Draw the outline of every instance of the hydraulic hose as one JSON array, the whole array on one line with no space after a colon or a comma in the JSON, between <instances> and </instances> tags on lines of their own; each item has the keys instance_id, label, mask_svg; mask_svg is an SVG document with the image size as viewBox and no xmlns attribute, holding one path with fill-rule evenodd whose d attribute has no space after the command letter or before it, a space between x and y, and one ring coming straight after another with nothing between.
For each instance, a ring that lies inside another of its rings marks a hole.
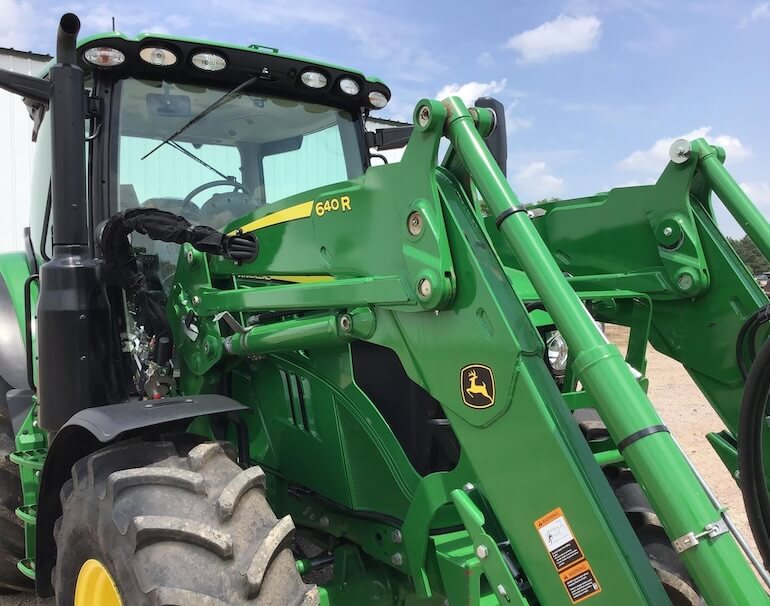
<instances>
[{"instance_id":1,"label":"hydraulic hose","mask_svg":"<svg viewBox=\"0 0 770 606\"><path fill-rule=\"evenodd\" d=\"M756 357L756 335L760 326L770 320L770 304L757 310L745 321L740 330L736 340L736 358L741 374L744 379L748 378L749 371L746 362L746 344L748 344L748 358L753 361Z\"/></svg>"},{"instance_id":2,"label":"hydraulic hose","mask_svg":"<svg viewBox=\"0 0 770 606\"><path fill-rule=\"evenodd\" d=\"M762 438L766 423L768 397L770 396L770 339L762 346L752 366L747 378L741 405L738 432L738 458L741 489L749 522L766 569L770 561L770 499L765 471Z\"/></svg>"}]
</instances>

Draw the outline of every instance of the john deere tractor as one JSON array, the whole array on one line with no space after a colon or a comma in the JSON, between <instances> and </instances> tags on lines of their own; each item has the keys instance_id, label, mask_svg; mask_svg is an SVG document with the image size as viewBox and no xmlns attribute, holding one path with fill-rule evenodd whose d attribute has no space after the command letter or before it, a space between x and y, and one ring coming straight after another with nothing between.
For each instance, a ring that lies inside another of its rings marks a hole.
<instances>
[{"instance_id":1,"label":"john deere tractor","mask_svg":"<svg viewBox=\"0 0 770 606\"><path fill-rule=\"evenodd\" d=\"M245 47L167 36L108 33L77 41L79 19L70 13L60 20L56 58L40 78L1 71L0 86L23 97L33 121L37 152L26 251L0 256L1 402L0 415L0 588L54 596L59 606L311 606L511 606L768 605L767 573L644 395L647 343L683 365L727 426L707 438L740 485L762 560L770 562L766 405L770 388L767 297L715 225L711 194L716 194L766 256L770 256L770 226L723 166L726 153L703 140L677 141L657 183L533 206L521 205L505 178L505 117L501 103L486 98L467 109L459 98L418 101L411 126L366 131L367 118L391 99L386 84L356 71L288 55L264 46ZM607 341L599 325L627 327L622 350ZM402 160L385 165L375 151L403 146Z\"/></svg>"}]
</instances>

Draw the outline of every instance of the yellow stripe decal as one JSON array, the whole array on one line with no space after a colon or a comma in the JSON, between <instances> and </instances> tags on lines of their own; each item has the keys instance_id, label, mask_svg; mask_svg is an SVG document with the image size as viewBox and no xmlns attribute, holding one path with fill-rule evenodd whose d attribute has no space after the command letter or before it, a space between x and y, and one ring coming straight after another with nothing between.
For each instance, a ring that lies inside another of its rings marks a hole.
<instances>
[{"instance_id":1,"label":"yellow stripe decal","mask_svg":"<svg viewBox=\"0 0 770 606\"><path fill-rule=\"evenodd\" d=\"M291 221L310 217L312 213L314 201L311 200L276 212L260 218L244 225L239 228L243 233L253 231L274 225ZM234 230L227 234L231 236L236 234L238 230Z\"/></svg>"},{"instance_id":2,"label":"yellow stripe decal","mask_svg":"<svg viewBox=\"0 0 770 606\"><path fill-rule=\"evenodd\" d=\"M268 277L275 280L298 283L311 283L335 281L334 277L326 275L272 275Z\"/></svg>"}]
</instances>

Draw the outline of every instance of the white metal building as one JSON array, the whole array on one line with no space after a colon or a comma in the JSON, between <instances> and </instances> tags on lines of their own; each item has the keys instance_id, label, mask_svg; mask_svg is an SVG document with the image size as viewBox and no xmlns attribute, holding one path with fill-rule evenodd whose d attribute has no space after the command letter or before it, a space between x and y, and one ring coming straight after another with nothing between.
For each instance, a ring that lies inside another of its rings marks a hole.
<instances>
[{"instance_id":1,"label":"white metal building","mask_svg":"<svg viewBox=\"0 0 770 606\"><path fill-rule=\"evenodd\" d=\"M23 228L28 225L29 188L34 146L31 140L32 123L26 107L19 97L0 89L0 252L23 249ZM0 68L36 76L45 64L50 60L51 56L5 48L0 48Z\"/></svg>"}]
</instances>

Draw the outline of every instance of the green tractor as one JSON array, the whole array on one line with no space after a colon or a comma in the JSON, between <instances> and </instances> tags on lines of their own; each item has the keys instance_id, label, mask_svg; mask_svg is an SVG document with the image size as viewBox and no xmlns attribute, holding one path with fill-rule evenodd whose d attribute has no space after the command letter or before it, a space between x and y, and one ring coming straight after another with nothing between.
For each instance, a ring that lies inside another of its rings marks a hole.
<instances>
[{"instance_id":1,"label":"green tractor","mask_svg":"<svg viewBox=\"0 0 770 606\"><path fill-rule=\"evenodd\" d=\"M469 109L457 98L418 101L411 126L366 132L366 119L391 98L386 84L355 71L292 56L261 46L243 47L168 36L104 34L77 41L80 21L70 13L60 20L56 59L41 78L0 71L0 86L23 97L33 119L37 153L26 251L0 256L0 323L5 345L0 358L0 537L0 588L56 597L58 606L356 606L531 606L768 605L767 574L645 396L647 343L684 366L728 427L708 439L740 485L762 558L770 563L770 508L765 469L770 346L765 343L768 299L715 225L711 197L715 192L766 256L770 256L770 226L724 168L725 152L701 140L676 142L658 183L529 207L521 205L505 179L505 119L501 103L485 98ZM599 324L629 327L626 351L606 341ZM383 165L371 150L405 147L401 161Z\"/></svg>"}]
</instances>

